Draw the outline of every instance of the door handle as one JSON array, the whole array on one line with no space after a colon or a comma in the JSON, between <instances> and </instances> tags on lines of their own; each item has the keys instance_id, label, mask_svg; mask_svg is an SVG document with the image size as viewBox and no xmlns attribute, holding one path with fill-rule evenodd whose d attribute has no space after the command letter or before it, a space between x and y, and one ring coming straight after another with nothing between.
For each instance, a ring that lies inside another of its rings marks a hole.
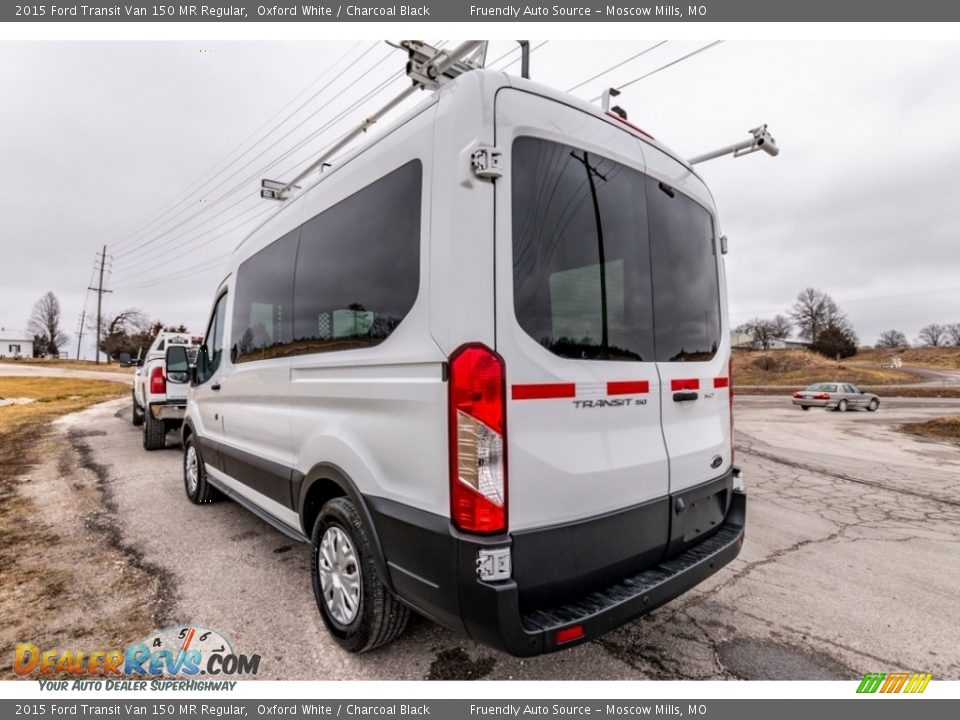
<instances>
[{"instance_id":1,"label":"door handle","mask_svg":"<svg viewBox=\"0 0 960 720\"><path fill-rule=\"evenodd\" d=\"M678 402L693 401L698 399L698 393L693 391L682 391L680 392L675 392L673 395L673 401Z\"/></svg>"},{"instance_id":2,"label":"door handle","mask_svg":"<svg viewBox=\"0 0 960 720\"><path fill-rule=\"evenodd\" d=\"M211 390L214 391L218 391L221 389L221 385L218 383L214 383L216 384L211 385Z\"/></svg>"}]
</instances>

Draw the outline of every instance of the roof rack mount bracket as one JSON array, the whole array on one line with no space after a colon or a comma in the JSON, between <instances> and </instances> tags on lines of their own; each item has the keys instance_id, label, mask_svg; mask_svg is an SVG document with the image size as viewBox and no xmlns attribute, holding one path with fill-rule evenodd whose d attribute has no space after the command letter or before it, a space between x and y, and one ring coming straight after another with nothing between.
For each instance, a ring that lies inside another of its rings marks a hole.
<instances>
[{"instance_id":1,"label":"roof rack mount bracket","mask_svg":"<svg viewBox=\"0 0 960 720\"><path fill-rule=\"evenodd\" d=\"M471 153L471 167L474 174L478 177L493 180L503 175L502 162L502 153L498 148L492 147L479 147Z\"/></svg>"}]
</instances>

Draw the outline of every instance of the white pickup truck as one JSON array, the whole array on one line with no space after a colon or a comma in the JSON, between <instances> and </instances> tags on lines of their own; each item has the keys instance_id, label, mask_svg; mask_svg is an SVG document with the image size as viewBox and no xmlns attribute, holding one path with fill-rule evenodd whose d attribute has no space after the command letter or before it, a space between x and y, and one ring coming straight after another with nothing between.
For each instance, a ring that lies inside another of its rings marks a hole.
<instances>
[{"instance_id":1,"label":"white pickup truck","mask_svg":"<svg viewBox=\"0 0 960 720\"><path fill-rule=\"evenodd\" d=\"M141 354L137 364L132 395L133 406L132 421L134 426L143 426L143 446L147 451L165 448L165 434L181 426L186 406L188 385L186 381L189 371L187 367L167 368L166 363L166 350L172 346L186 346L189 354L193 354L202 342L202 338L185 333L161 332L147 351ZM177 377L171 378L171 373ZM168 379L175 380L168 383Z\"/></svg>"}]
</instances>

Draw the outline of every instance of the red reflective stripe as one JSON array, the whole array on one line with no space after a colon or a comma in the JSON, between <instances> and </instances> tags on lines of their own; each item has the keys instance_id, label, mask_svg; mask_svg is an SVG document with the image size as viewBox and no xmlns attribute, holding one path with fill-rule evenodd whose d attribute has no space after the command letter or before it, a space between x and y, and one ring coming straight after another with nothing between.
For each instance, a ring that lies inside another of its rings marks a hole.
<instances>
[{"instance_id":1,"label":"red reflective stripe","mask_svg":"<svg viewBox=\"0 0 960 720\"><path fill-rule=\"evenodd\" d=\"M645 380L639 381L620 381L607 383L607 395L641 394L649 392L649 382Z\"/></svg>"},{"instance_id":2,"label":"red reflective stripe","mask_svg":"<svg viewBox=\"0 0 960 720\"><path fill-rule=\"evenodd\" d=\"M573 383L547 383L543 384L525 384L512 386L512 399L517 400L539 399L562 398L568 398L575 397L576 393L576 385Z\"/></svg>"},{"instance_id":3,"label":"red reflective stripe","mask_svg":"<svg viewBox=\"0 0 960 720\"><path fill-rule=\"evenodd\" d=\"M675 379L671 380L671 391L692 390L698 390L700 386L699 379L694 378L692 379Z\"/></svg>"},{"instance_id":4,"label":"red reflective stripe","mask_svg":"<svg viewBox=\"0 0 960 720\"><path fill-rule=\"evenodd\" d=\"M718 377L713 380L714 388L725 388L729 386L729 377Z\"/></svg>"}]
</instances>

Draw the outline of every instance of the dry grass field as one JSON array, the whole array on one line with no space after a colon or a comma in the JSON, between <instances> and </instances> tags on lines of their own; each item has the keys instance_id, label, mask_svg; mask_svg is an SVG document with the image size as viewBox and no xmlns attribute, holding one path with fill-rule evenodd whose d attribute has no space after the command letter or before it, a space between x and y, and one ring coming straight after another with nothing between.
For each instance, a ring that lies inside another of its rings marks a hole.
<instances>
[{"instance_id":1,"label":"dry grass field","mask_svg":"<svg viewBox=\"0 0 960 720\"><path fill-rule=\"evenodd\" d=\"M733 354L733 378L735 386L786 386L805 387L815 382L830 381L844 381L871 387L887 385L916 383L919 379L916 375L900 370L881 369L878 365L871 367L870 363L862 361L860 355L838 362L807 350L774 350L768 351L736 350Z\"/></svg>"},{"instance_id":2,"label":"dry grass field","mask_svg":"<svg viewBox=\"0 0 960 720\"><path fill-rule=\"evenodd\" d=\"M946 440L960 445L960 415L954 415L934 419L924 422L903 424L901 429L912 434L938 440Z\"/></svg>"},{"instance_id":3,"label":"dry grass field","mask_svg":"<svg viewBox=\"0 0 960 720\"><path fill-rule=\"evenodd\" d=\"M100 402L129 394L129 386L118 382L83 379L48 377L0 377L0 439L8 432L26 424L38 424ZM4 400L14 403L5 404Z\"/></svg>"},{"instance_id":4,"label":"dry grass field","mask_svg":"<svg viewBox=\"0 0 960 720\"><path fill-rule=\"evenodd\" d=\"M0 360L0 374L5 364L16 365L28 365L42 367L116 373L134 373L135 367L124 368L116 363L108 363L104 361L99 364L88 360L58 360L28 359L14 360L7 358Z\"/></svg>"}]
</instances>

